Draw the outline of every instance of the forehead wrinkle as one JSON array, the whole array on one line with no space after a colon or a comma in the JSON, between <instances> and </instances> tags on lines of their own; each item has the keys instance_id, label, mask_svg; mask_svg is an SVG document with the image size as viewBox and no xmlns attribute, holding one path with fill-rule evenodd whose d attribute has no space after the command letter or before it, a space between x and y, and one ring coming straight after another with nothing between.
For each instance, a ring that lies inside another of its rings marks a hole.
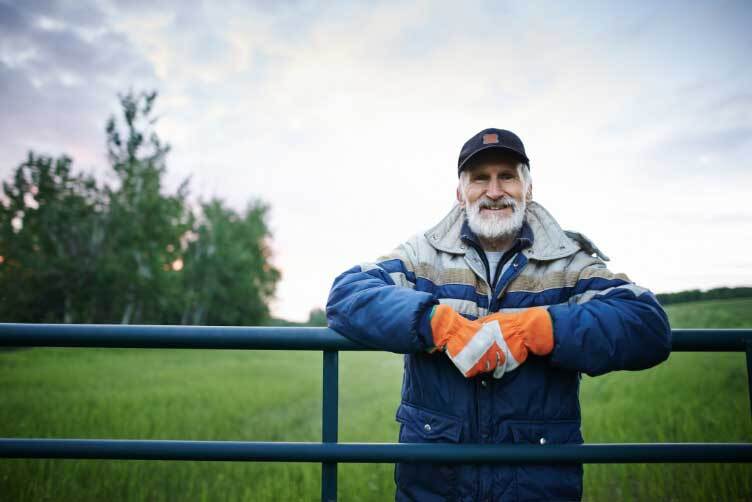
<instances>
[{"instance_id":1,"label":"forehead wrinkle","mask_svg":"<svg viewBox=\"0 0 752 502\"><path fill-rule=\"evenodd\" d=\"M471 168L468 172L471 177L476 177L482 174L491 175L494 171L498 174L505 173L512 173L516 175L518 174L516 165L499 162L494 163L488 163L480 164Z\"/></svg>"}]
</instances>

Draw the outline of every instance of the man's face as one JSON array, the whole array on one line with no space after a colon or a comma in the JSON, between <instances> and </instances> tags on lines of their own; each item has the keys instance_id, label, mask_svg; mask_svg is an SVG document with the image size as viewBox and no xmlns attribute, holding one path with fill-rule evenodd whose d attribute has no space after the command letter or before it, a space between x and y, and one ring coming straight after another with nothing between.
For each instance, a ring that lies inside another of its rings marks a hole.
<instances>
[{"instance_id":1,"label":"man's face","mask_svg":"<svg viewBox=\"0 0 752 502\"><path fill-rule=\"evenodd\" d=\"M524 182L521 178L515 163L510 160L496 160L478 163L468 171L466 185L458 187L458 199L460 203L466 210L470 227L479 237L491 240L507 238L515 235L522 225L526 206Z\"/></svg>"}]
</instances>

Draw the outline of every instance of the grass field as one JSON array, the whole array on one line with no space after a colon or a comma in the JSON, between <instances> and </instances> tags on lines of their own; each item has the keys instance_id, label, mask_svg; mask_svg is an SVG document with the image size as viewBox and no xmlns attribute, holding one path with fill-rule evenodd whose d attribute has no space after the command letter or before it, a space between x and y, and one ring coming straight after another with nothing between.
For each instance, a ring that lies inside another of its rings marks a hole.
<instances>
[{"instance_id":1,"label":"grass field","mask_svg":"<svg viewBox=\"0 0 752 502\"><path fill-rule=\"evenodd\" d=\"M321 353L104 349L30 349L0 353L0 437L38 437L292 441L320 441L321 420ZM752 442L752 424L743 353L674 353L664 365L643 372L616 372L595 378L583 376L581 393L585 442L638 442L735 441ZM37 460L1 460L0 465L0 501L231 500L317 500L320 492L320 466L315 464ZM752 500L752 465L680 464L590 465L585 466L585 500ZM402 356L385 353L341 353L340 358L340 441L395 442L398 428L393 416L399 401L402 372ZM752 327L752 299L678 304L667 308L674 327ZM393 465L340 464L339 469L339 498L344 501L394 500Z\"/></svg>"}]
</instances>

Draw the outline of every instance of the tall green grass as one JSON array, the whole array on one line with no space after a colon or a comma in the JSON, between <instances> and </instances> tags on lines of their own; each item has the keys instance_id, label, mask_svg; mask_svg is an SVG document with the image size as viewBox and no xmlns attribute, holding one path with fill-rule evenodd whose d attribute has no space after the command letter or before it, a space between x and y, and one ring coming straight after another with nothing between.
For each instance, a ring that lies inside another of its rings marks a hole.
<instances>
[{"instance_id":1,"label":"tall green grass","mask_svg":"<svg viewBox=\"0 0 752 502\"><path fill-rule=\"evenodd\" d=\"M678 353L672 353L668 361L654 368L638 372L616 372L593 378L583 376L581 394L583 421L582 429L586 442L752 442L752 424L744 353ZM678 500L752 500L752 467L748 464L606 464L585 466L585 497L590 500ZM699 302L673 305L667 308L673 328L752 328L752 299Z\"/></svg>"},{"instance_id":2,"label":"tall green grass","mask_svg":"<svg viewBox=\"0 0 752 502\"><path fill-rule=\"evenodd\" d=\"M320 441L321 424L321 353L279 352L101 349L34 349L0 353L0 437L39 437L291 441ZM595 378L583 377L581 392L583 431L586 442L632 442L737 441L752 442L752 430L744 358L742 353L674 353L666 363L643 372L616 372ZM312 464L204 462L56 460L0 460L0 501L175 500L316 500L320 492L320 465ZM752 469L749 465L672 464L590 465L585 465L585 499L592 500L740 500L752 498ZM395 442L398 429L393 416L399 401L402 372L402 356L385 353L340 353L340 441ZM668 308L673 327L752 327L752 299L679 304ZM376 501L394 498L393 466L386 464L339 464L339 495L341 500Z\"/></svg>"}]
</instances>

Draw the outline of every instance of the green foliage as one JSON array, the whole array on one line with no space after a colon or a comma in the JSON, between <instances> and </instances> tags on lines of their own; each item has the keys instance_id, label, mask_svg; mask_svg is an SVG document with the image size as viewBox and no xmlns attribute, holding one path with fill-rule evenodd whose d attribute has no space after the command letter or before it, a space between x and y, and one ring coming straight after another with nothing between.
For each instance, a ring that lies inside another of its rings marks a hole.
<instances>
[{"instance_id":1,"label":"green foliage","mask_svg":"<svg viewBox=\"0 0 752 502\"><path fill-rule=\"evenodd\" d=\"M103 195L92 177L72 174L71 159L64 156L58 159L29 153L27 160L16 169L12 183L3 182L4 203L0 207L0 319L24 322L70 322L93 319L92 303L97 296L91 285L95 278L95 269L103 252L106 221L103 215L105 206Z\"/></svg>"},{"instance_id":2,"label":"green foliage","mask_svg":"<svg viewBox=\"0 0 752 502\"><path fill-rule=\"evenodd\" d=\"M123 115L121 125L113 116L107 123L107 143L110 162L120 184L116 188L104 187L109 204L107 217L107 250L101 264L103 301L99 308L108 311L108 318L124 323L169 322L175 320L169 317L175 294L179 294L179 280L170 265L180 257L180 239L190 229L193 219L186 203L188 181L184 181L175 195L162 194L162 178L166 171L165 159L170 147L163 144L151 129L154 121L151 117L156 93L135 95L130 93L120 98Z\"/></svg>"},{"instance_id":3,"label":"green foliage","mask_svg":"<svg viewBox=\"0 0 752 502\"><path fill-rule=\"evenodd\" d=\"M325 310L320 308L316 308L311 310L309 314L309 318L307 324L313 326L326 327L328 324L327 318Z\"/></svg>"},{"instance_id":4,"label":"green foliage","mask_svg":"<svg viewBox=\"0 0 752 502\"><path fill-rule=\"evenodd\" d=\"M265 322L269 316L267 305L274 292L274 287L280 276L280 272L269 264L270 251L265 241L269 231L265 223L265 217L268 207L259 201L249 204L242 216L224 206L220 200L214 200L202 206L204 219L197 225L196 238L190 241L185 253L186 267L183 285L189 301L186 305L181 320L183 324L238 325L251 319L258 324Z\"/></svg>"},{"instance_id":5,"label":"green foliage","mask_svg":"<svg viewBox=\"0 0 752 502\"><path fill-rule=\"evenodd\" d=\"M282 326L293 327L297 326L318 327L326 327L328 324L325 311L320 308L314 308L309 313L309 317L307 321L301 322L290 321L285 319L275 318L270 318L266 324L270 326Z\"/></svg>"},{"instance_id":6,"label":"green foliage","mask_svg":"<svg viewBox=\"0 0 752 502\"><path fill-rule=\"evenodd\" d=\"M93 177L73 173L69 156L55 159L30 153L27 160L17 168L11 181L3 183L0 210L0 322L128 323L250 325L262 323L269 318L268 306L281 273L270 264L269 230L266 224L268 207L259 200L251 201L241 215L226 207L222 200L213 200L193 209L187 201L189 180L184 180L175 193L165 193L163 183L170 146L162 141L154 130L156 93L130 93L120 97L122 116L109 118L106 127L108 159L116 180L115 186L99 185Z\"/></svg>"},{"instance_id":7,"label":"green foliage","mask_svg":"<svg viewBox=\"0 0 752 502\"><path fill-rule=\"evenodd\" d=\"M321 441L321 356L320 352L100 349L33 349L0 354L0 437L26 437L272 441ZM586 442L752 442L744 355L740 353L673 353L667 362L649 370L615 372L594 378L583 377L580 394L584 434ZM19 501L179 500L298 501L320 499L320 465L308 463L56 460L29 460L0 460L0 499ZM719 500L749 500L752 494L752 468L751 464L585 464L584 500L696 501ZM396 442L399 427L393 416L400 399L403 359L397 354L374 352L344 352L340 354L340 442ZM393 464L339 464L339 501L381 501L394 499ZM666 309L674 327L752 327L752 299L681 305ZM715 319L727 320L716 326Z\"/></svg>"}]
</instances>

